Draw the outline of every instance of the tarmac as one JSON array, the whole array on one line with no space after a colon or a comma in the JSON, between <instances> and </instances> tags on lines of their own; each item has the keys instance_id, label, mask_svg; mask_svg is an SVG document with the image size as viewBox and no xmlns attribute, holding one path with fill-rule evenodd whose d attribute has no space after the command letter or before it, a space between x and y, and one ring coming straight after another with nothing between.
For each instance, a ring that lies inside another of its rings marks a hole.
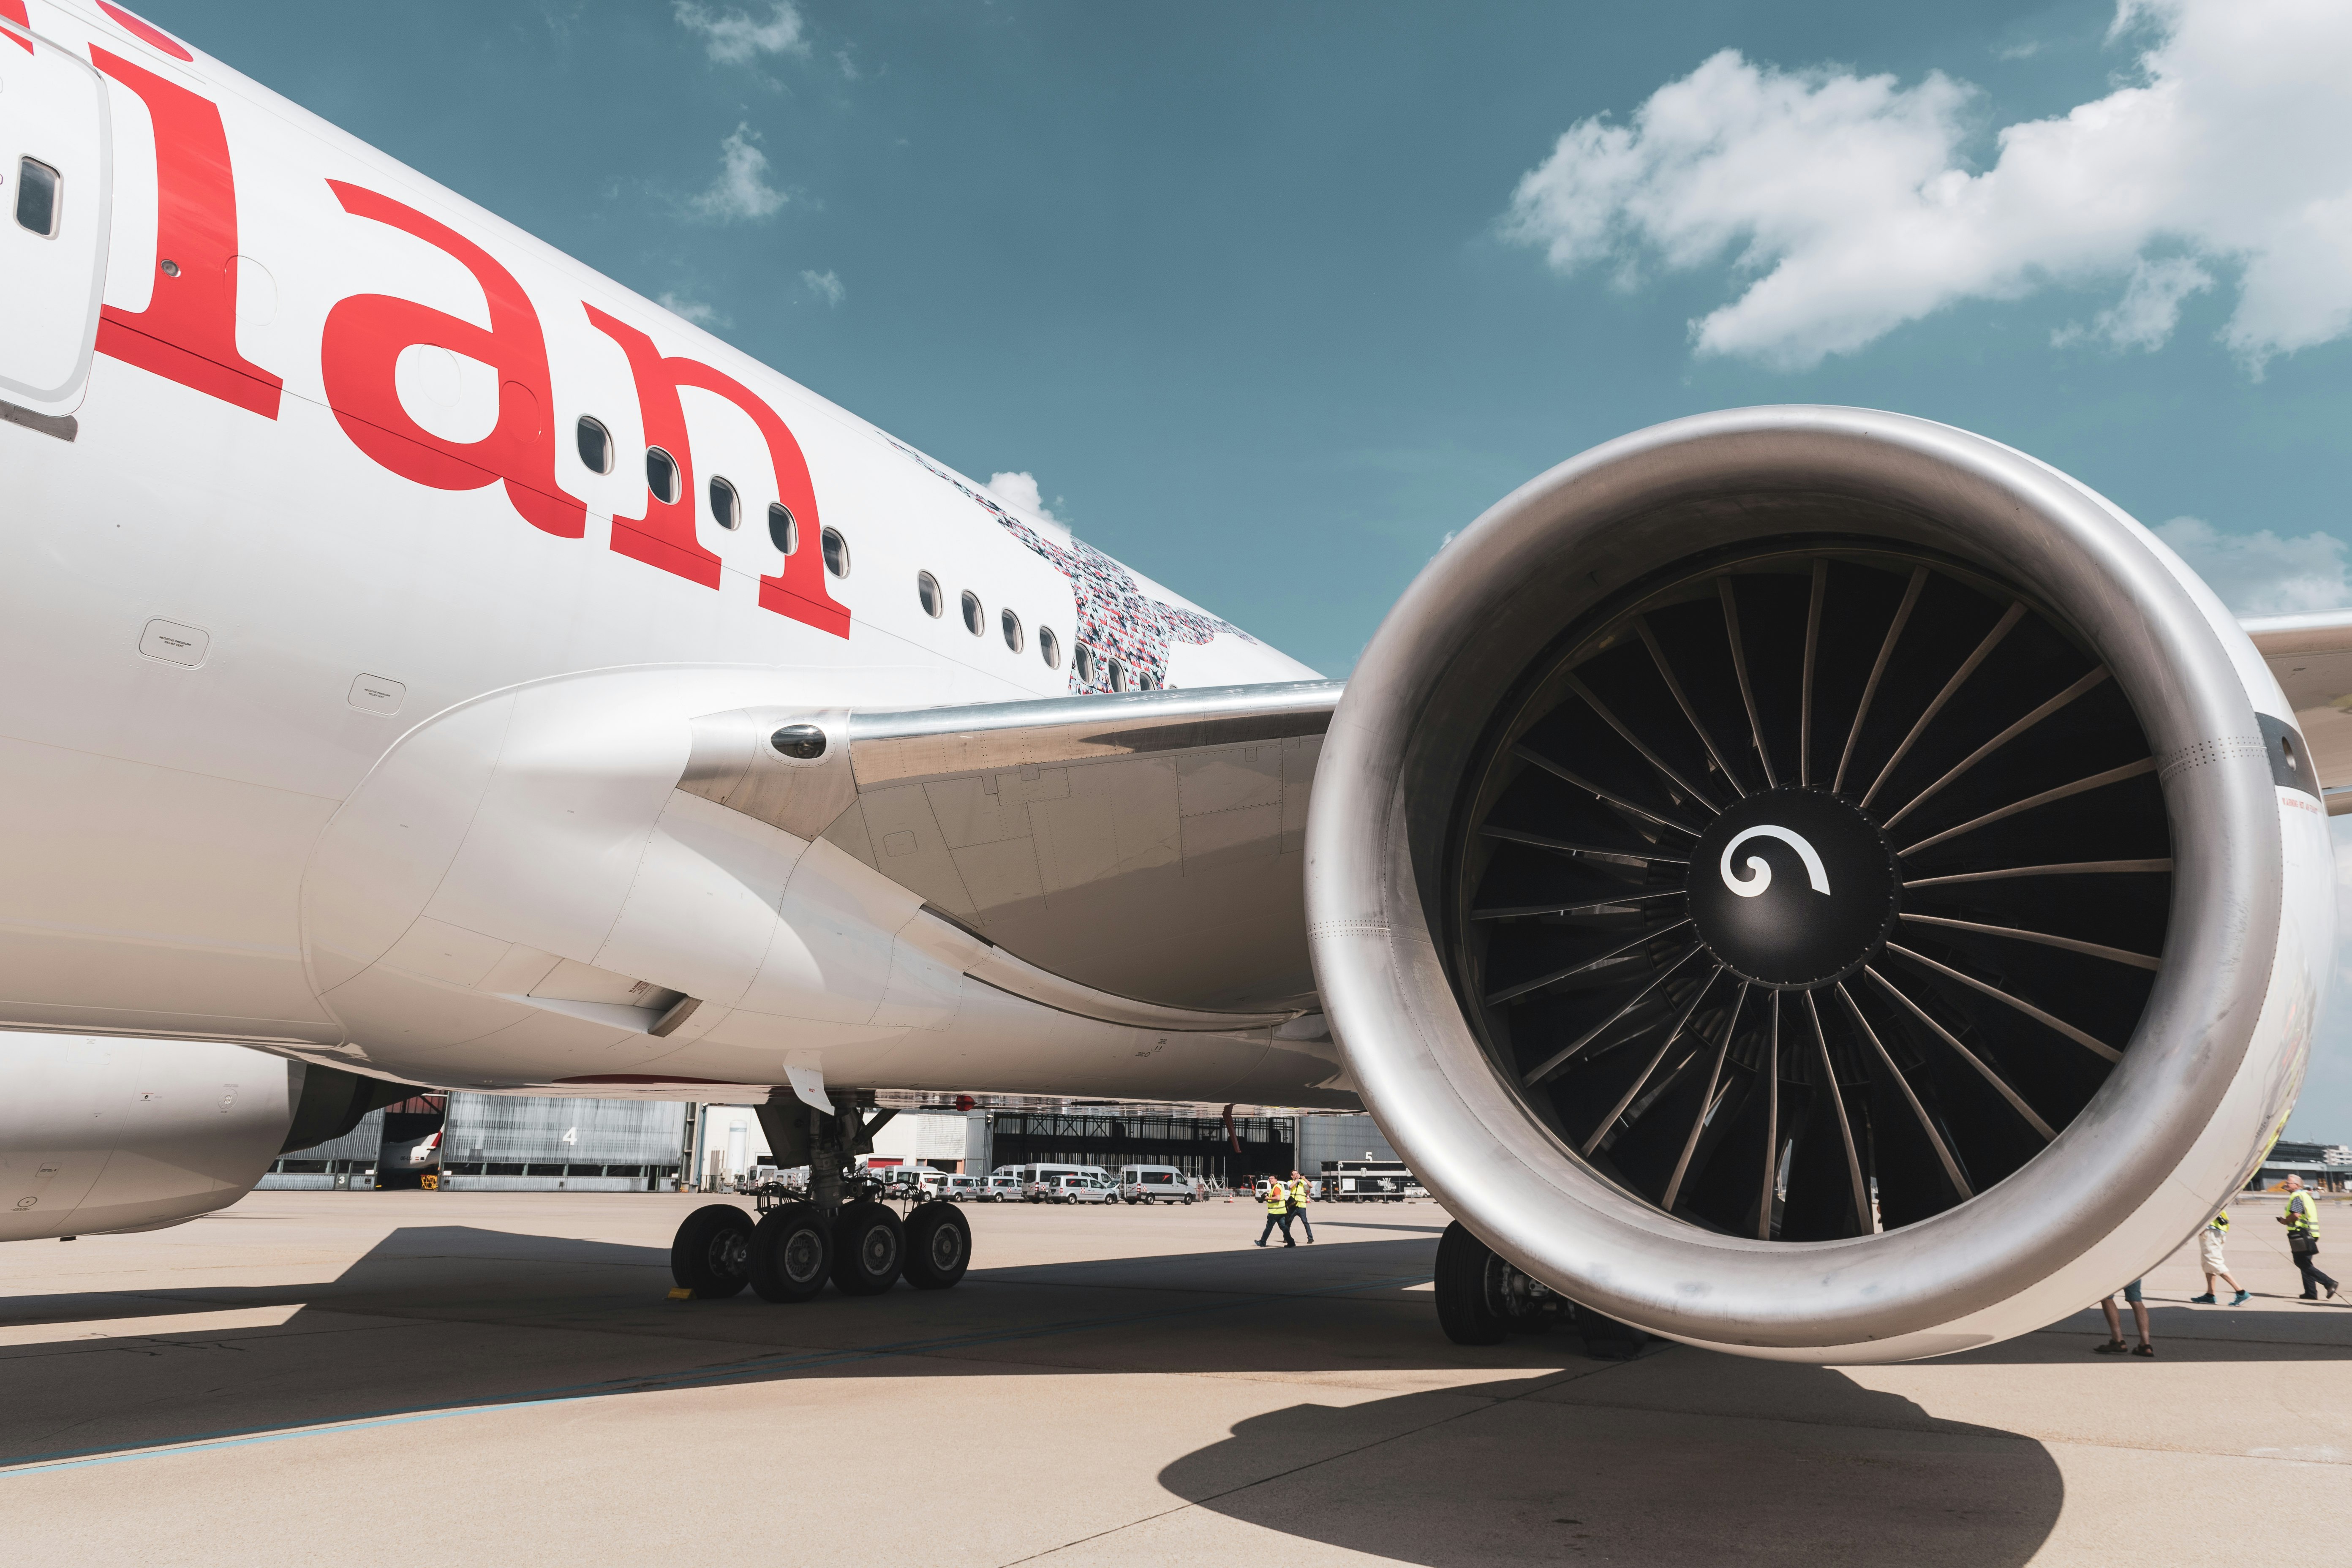
<instances>
[{"instance_id":1,"label":"tarmac","mask_svg":"<svg viewBox=\"0 0 2352 1568\"><path fill-rule=\"evenodd\" d=\"M693 1195L275 1192L170 1231L0 1247L0 1557L10 1563L239 1564L301 1560L520 1564L668 1561L933 1564L1721 1563L1994 1565L2343 1561L2352 1519L2352 1304L2301 1305L2271 1200L2233 1205L2232 1268L2257 1297L2243 1310L2187 1305L2202 1282L2188 1247L2148 1277L2158 1358L2098 1357L2095 1311L1996 1347L1934 1363L1842 1369L1780 1365L1659 1343L1632 1361L1594 1361L1565 1332L1464 1349L1441 1336L1426 1284L1445 1212L1433 1204L1317 1206L1315 1246L1253 1247L1261 1217L1246 1202L1142 1209L974 1205L975 1268L957 1289L771 1307L756 1299L669 1302L667 1244ZM2352 1278L2352 1205L2329 1205L2336 1266Z\"/></svg>"}]
</instances>

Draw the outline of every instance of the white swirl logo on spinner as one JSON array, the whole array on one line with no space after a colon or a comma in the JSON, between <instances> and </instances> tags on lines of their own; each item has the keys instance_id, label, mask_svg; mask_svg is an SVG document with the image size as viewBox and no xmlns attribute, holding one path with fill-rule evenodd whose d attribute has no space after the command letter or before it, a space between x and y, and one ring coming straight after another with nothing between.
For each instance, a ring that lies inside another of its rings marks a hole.
<instances>
[{"instance_id":1,"label":"white swirl logo on spinner","mask_svg":"<svg viewBox=\"0 0 2352 1568\"><path fill-rule=\"evenodd\" d=\"M1773 879L1769 865L1759 857L1750 856L1745 861L1748 877L1735 876L1732 858L1742 844L1758 837L1776 838L1790 847L1802 860L1811 889L1825 896L1832 893L1824 863L1811 844L1793 830L1769 824L1751 827L1737 835L1725 847L1718 866L1724 885L1738 897L1753 899L1767 891Z\"/></svg>"}]
</instances>

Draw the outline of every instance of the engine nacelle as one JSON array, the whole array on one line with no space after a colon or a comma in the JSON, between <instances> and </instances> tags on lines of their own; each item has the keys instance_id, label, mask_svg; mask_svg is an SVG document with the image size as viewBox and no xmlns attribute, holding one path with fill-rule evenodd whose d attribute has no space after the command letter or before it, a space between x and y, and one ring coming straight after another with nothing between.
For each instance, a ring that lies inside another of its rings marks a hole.
<instances>
[{"instance_id":1,"label":"engine nacelle","mask_svg":"<svg viewBox=\"0 0 2352 1568\"><path fill-rule=\"evenodd\" d=\"M2021 453L1948 426L1871 411L1790 406L1738 411L1655 426L1580 456L1510 495L1442 551L1387 618L1350 679L1326 741L1308 828L1309 933L1323 998L1357 1082L1412 1168L1496 1252L1578 1303L1670 1338L1751 1355L1816 1362L1888 1361L1955 1352L2040 1327L2142 1274L2229 1200L2280 1130L2299 1083L2334 937L2332 859L2316 783L2278 687L2219 601L2159 541L2099 495Z\"/></svg>"},{"instance_id":2,"label":"engine nacelle","mask_svg":"<svg viewBox=\"0 0 2352 1568\"><path fill-rule=\"evenodd\" d=\"M226 1206L248 1193L279 1153L341 1136L371 1109L412 1092L412 1089L222 1043L6 1033L0 1038L0 1241L159 1228Z\"/></svg>"}]
</instances>

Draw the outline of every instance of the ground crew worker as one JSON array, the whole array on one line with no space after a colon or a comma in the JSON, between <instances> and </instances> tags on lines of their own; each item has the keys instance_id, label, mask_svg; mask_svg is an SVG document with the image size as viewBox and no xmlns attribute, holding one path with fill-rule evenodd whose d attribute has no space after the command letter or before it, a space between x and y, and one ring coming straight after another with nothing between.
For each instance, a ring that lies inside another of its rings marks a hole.
<instances>
[{"instance_id":1,"label":"ground crew worker","mask_svg":"<svg viewBox=\"0 0 2352 1568\"><path fill-rule=\"evenodd\" d=\"M1286 1247L1296 1247L1290 1229L1290 1212L1287 1185L1278 1177L1266 1178L1264 1199L1265 1220L1256 1245L1263 1247L1277 1224L1281 1228Z\"/></svg>"},{"instance_id":2,"label":"ground crew worker","mask_svg":"<svg viewBox=\"0 0 2352 1568\"><path fill-rule=\"evenodd\" d=\"M1287 1190L1289 1212L1305 1230L1307 1242L1311 1245L1315 1239L1307 1209L1310 1197L1309 1183L1295 1169L1291 1175Z\"/></svg>"},{"instance_id":3,"label":"ground crew worker","mask_svg":"<svg viewBox=\"0 0 2352 1568\"><path fill-rule=\"evenodd\" d=\"M2231 1305L2243 1305L2251 1295L2227 1270L2223 1248L2230 1225L2228 1214L2225 1208L2213 1216L2200 1236L2200 1262L2205 1277L2206 1290L2203 1294L2190 1298L2192 1303L2217 1304L2216 1279L2226 1281L2235 1293Z\"/></svg>"},{"instance_id":4,"label":"ground crew worker","mask_svg":"<svg viewBox=\"0 0 2352 1568\"><path fill-rule=\"evenodd\" d=\"M2319 1287L2325 1286L2327 1298L2338 1296L2338 1282L2320 1270L2316 1264L2319 1236L2315 1198L2304 1189L2300 1175L2291 1174L2285 1178L2286 1207L2279 1221L2287 1227L2288 1247L2304 1280L2300 1300L2319 1300Z\"/></svg>"}]
</instances>

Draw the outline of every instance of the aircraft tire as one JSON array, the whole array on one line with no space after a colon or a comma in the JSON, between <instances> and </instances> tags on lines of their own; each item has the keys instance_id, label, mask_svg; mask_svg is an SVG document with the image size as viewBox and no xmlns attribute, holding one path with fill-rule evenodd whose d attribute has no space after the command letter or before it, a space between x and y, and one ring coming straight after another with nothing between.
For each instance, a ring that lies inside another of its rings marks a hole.
<instances>
[{"instance_id":1,"label":"aircraft tire","mask_svg":"<svg viewBox=\"0 0 2352 1568\"><path fill-rule=\"evenodd\" d=\"M692 1290L698 1299L722 1299L738 1294L750 1280L748 1270L749 1246L753 1231L753 1216L737 1205L718 1203L697 1209L687 1217L675 1235L669 1260L676 1285Z\"/></svg>"},{"instance_id":2,"label":"aircraft tire","mask_svg":"<svg viewBox=\"0 0 2352 1568\"><path fill-rule=\"evenodd\" d=\"M971 1260L972 1246L969 1225L961 1212L949 1205L929 1203L914 1210L906 1222L905 1279L916 1289L934 1290L950 1289L962 1279Z\"/></svg>"},{"instance_id":3,"label":"aircraft tire","mask_svg":"<svg viewBox=\"0 0 2352 1568\"><path fill-rule=\"evenodd\" d=\"M832 1278L837 1289L851 1296L871 1296L887 1291L899 1279L907 1256L905 1226L895 1211L880 1202L869 1199L844 1205L835 1222L833 1238Z\"/></svg>"},{"instance_id":4,"label":"aircraft tire","mask_svg":"<svg viewBox=\"0 0 2352 1568\"><path fill-rule=\"evenodd\" d=\"M1465 1345L1489 1345L1502 1342L1511 1331L1507 1322L1490 1304L1486 1285L1487 1267L1496 1255L1481 1241L1457 1221L1449 1224L1440 1240L1435 1267L1434 1292L1441 1326L1450 1342Z\"/></svg>"},{"instance_id":5,"label":"aircraft tire","mask_svg":"<svg viewBox=\"0 0 2352 1568\"><path fill-rule=\"evenodd\" d=\"M761 1218L751 1236L749 1251L749 1281L757 1294L770 1303L788 1304L806 1301L821 1292L834 1263L832 1231L814 1205L794 1204L775 1209Z\"/></svg>"}]
</instances>

